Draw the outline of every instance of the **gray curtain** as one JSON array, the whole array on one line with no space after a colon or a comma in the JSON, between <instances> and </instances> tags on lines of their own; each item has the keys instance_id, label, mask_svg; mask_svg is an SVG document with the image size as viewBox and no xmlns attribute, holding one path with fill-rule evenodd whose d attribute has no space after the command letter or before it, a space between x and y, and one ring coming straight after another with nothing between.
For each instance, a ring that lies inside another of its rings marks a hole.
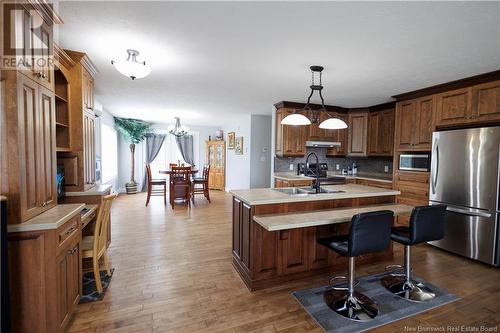
<instances>
[{"instance_id":1,"label":"gray curtain","mask_svg":"<svg viewBox=\"0 0 500 333\"><path fill-rule=\"evenodd\" d=\"M160 150L165 139L166 135L151 134L146 137L146 164L149 164L154 161ZM142 192L145 192L147 189L147 172L145 167L144 172L144 179L142 187Z\"/></svg>"},{"instance_id":2,"label":"gray curtain","mask_svg":"<svg viewBox=\"0 0 500 333\"><path fill-rule=\"evenodd\" d=\"M186 135L181 137L177 137L176 140L178 147L183 157L184 161L192 166L194 166L194 162L193 143L193 136L191 135Z\"/></svg>"}]
</instances>

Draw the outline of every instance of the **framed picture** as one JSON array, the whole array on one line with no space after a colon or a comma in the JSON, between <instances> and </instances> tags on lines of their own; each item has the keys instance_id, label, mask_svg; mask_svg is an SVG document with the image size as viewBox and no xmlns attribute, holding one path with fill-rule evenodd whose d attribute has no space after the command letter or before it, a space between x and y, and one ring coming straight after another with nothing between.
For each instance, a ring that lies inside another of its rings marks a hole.
<instances>
[{"instance_id":1,"label":"framed picture","mask_svg":"<svg viewBox=\"0 0 500 333\"><path fill-rule=\"evenodd\" d=\"M235 132L229 132L228 135L228 149L233 150L231 149L235 149Z\"/></svg>"},{"instance_id":2,"label":"framed picture","mask_svg":"<svg viewBox=\"0 0 500 333\"><path fill-rule=\"evenodd\" d=\"M243 137L241 136L242 137L237 137L235 140L235 154L242 155L243 155Z\"/></svg>"}]
</instances>

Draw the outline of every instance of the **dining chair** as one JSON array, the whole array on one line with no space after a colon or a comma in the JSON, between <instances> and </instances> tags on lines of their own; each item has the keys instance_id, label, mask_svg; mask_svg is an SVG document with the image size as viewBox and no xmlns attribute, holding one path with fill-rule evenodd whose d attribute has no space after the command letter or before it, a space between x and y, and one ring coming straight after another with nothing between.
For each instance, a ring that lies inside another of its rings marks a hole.
<instances>
[{"instance_id":1,"label":"dining chair","mask_svg":"<svg viewBox=\"0 0 500 333\"><path fill-rule=\"evenodd\" d=\"M146 165L147 175L147 195L146 206L148 206L151 196L163 196L164 198L164 205L166 205L166 191L167 183L166 179L153 179L152 177L151 168L149 164Z\"/></svg>"},{"instance_id":2,"label":"dining chair","mask_svg":"<svg viewBox=\"0 0 500 333\"><path fill-rule=\"evenodd\" d=\"M110 213L113 200L118 196L114 193L103 197L98 213L95 225L94 234L93 236L86 236L82 238L82 259L92 258L93 270L97 292L100 294L103 290L100 275L100 267L99 263L102 258L107 276L111 276L111 272L109 260L107 253L108 226L110 219Z\"/></svg>"},{"instance_id":3,"label":"dining chair","mask_svg":"<svg viewBox=\"0 0 500 333\"><path fill-rule=\"evenodd\" d=\"M191 190L191 167L177 167L172 167L172 172L170 175L169 198L173 210L176 201L180 201L187 204L190 208Z\"/></svg>"},{"instance_id":4,"label":"dining chair","mask_svg":"<svg viewBox=\"0 0 500 333\"><path fill-rule=\"evenodd\" d=\"M202 175L202 177L196 177L192 179L191 190L191 196L193 203L195 194L202 194L205 196L209 203L211 203L211 199L210 199L208 182L209 180L210 165L209 164L205 164L203 168Z\"/></svg>"}]
</instances>

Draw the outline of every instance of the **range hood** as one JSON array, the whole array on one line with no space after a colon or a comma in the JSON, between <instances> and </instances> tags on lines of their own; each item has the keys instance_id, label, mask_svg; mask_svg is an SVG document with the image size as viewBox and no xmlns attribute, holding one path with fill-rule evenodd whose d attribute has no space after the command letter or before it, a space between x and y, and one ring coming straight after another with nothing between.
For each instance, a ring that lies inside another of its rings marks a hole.
<instances>
[{"instance_id":1,"label":"range hood","mask_svg":"<svg viewBox=\"0 0 500 333\"><path fill-rule=\"evenodd\" d=\"M306 141L306 147L310 147L327 148L341 147L341 143L340 142L326 141Z\"/></svg>"}]
</instances>

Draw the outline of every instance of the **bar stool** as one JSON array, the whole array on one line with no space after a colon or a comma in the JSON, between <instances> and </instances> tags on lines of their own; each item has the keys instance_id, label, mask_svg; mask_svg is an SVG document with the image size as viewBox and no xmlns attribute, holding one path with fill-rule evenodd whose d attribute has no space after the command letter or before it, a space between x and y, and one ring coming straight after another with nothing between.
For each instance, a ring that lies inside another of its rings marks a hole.
<instances>
[{"instance_id":1,"label":"bar stool","mask_svg":"<svg viewBox=\"0 0 500 333\"><path fill-rule=\"evenodd\" d=\"M411 246L430 241L438 240L444 238L444 223L446 208L445 204L428 206L415 207L412 211L409 223L409 227L400 226L391 228L391 239L396 242L404 245L404 274L389 274L382 279L382 283L388 290L397 295L406 299L419 302L432 300L436 294L429 288L423 284L415 281L411 279ZM396 265L396 267L403 268L403 266Z\"/></svg>"},{"instance_id":2,"label":"bar stool","mask_svg":"<svg viewBox=\"0 0 500 333\"><path fill-rule=\"evenodd\" d=\"M358 214L352 217L349 234L347 235L339 235L327 238L318 239L318 243L325 246L341 255L349 258L349 270L347 280L347 288L343 288L333 287L323 294L325 301L330 308L339 314L350 319L360 321L374 319L378 313L378 308L376 303L368 297L354 290L355 286L355 257L365 254L382 251L388 248L390 244L390 234L394 216L392 211L385 210L383 211L371 212Z\"/></svg>"}]
</instances>

